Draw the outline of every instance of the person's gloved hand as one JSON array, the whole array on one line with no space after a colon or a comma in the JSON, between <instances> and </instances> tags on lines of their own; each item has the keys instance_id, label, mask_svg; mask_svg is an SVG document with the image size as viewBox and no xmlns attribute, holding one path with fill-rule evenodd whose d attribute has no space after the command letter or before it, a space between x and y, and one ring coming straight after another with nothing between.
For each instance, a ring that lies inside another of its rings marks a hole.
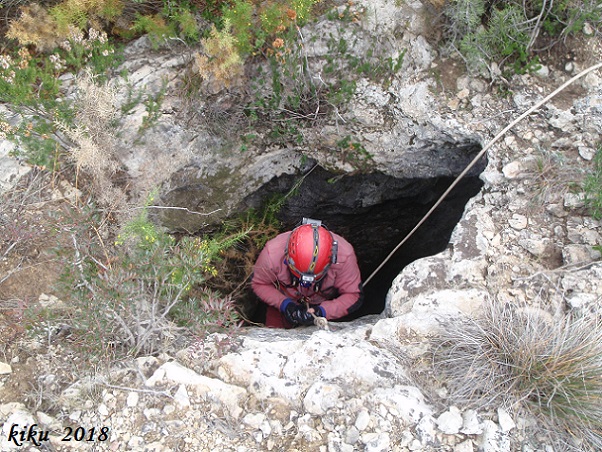
<instances>
[{"instance_id":1,"label":"person's gloved hand","mask_svg":"<svg viewBox=\"0 0 602 452\"><path fill-rule=\"evenodd\" d=\"M314 316L309 312L308 311L306 305L299 305L297 309L296 315L298 319L298 324L301 325L306 326L313 325L314 323Z\"/></svg>"},{"instance_id":2,"label":"person's gloved hand","mask_svg":"<svg viewBox=\"0 0 602 452\"><path fill-rule=\"evenodd\" d=\"M311 306L310 304L310 307L313 308L313 314L319 317L326 317L326 313L324 309L319 305L315 305Z\"/></svg>"},{"instance_id":3,"label":"person's gloved hand","mask_svg":"<svg viewBox=\"0 0 602 452\"><path fill-rule=\"evenodd\" d=\"M280 306L280 310L287 322L295 326L299 325L299 319L298 310L301 306L290 298L286 298Z\"/></svg>"},{"instance_id":4,"label":"person's gloved hand","mask_svg":"<svg viewBox=\"0 0 602 452\"><path fill-rule=\"evenodd\" d=\"M303 325L305 326L314 324L314 315L324 317L325 317L325 310L319 306L312 306L314 314L313 316L307 309L305 305L301 305L287 298L282 302L280 309L287 321L293 325Z\"/></svg>"}]
</instances>

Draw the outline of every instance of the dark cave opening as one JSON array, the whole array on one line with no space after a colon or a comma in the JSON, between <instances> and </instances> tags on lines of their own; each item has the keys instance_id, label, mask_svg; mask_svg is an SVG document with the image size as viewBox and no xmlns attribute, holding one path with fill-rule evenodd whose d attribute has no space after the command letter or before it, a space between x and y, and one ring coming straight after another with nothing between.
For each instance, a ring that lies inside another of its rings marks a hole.
<instances>
[{"instance_id":1,"label":"dark cave opening","mask_svg":"<svg viewBox=\"0 0 602 452\"><path fill-rule=\"evenodd\" d=\"M303 217L319 219L331 230L344 237L354 246L364 281L419 221L451 184L456 176L449 176L426 179L400 179L378 172L338 175L310 162L300 185L300 176L285 175L273 179L245 200L243 208L257 208L274 194L286 194L298 184L293 194L286 199L277 215L283 226L282 231L293 229ZM384 310L386 295L394 279L406 265L420 258L439 253L446 248L454 228L462 216L467 202L479 192L482 186L479 175L487 165L484 157L457 185L428 219L371 280L364 288L365 302L359 310L340 320L345 321L372 314L379 314ZM481 148L476 144L471 154L476 155Z\"/></svg>"}]
</instances>

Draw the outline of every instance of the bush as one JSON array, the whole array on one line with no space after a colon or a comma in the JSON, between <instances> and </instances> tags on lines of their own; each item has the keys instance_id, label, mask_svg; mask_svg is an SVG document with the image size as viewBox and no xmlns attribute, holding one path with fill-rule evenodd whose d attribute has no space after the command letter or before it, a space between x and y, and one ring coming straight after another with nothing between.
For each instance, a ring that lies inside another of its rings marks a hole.
<instances>
[{"instance_id":1,"label":"bush","mask_svg":"<svg viewBox=\"0 0 602 452\"><path fill-rule=\"evenodd\" d=\"M236 48L236 39L231 33L226 20L226 27L222 30L218 30L213 26L209 37L202 40L204 48L205 56L198 53L194 54L195 64L194 70L211 85L213 90L218 90L222 87L229 87L237 82L243 74L243 61Z\"/></svg>"},{"instance_id":2,"label":"bush","mask_svg":"<svg viewBox=\"0 0 602 452\"><path fill-rule=\"evenodd\" d=\"M233 6L224 8L223 18L232 28L232 33L236 40L238 51L243 57L259 51L275 39L292 25L302 25L308 20L312 7L320 0L296 0L292 2L286 2L278 1L257 6L249 0L235 0Z\"/></svg>"},{"instance_id":3,"label":"bush","mask_svg":"<svg viewBox=\"0 0 602 452\"><path fill-rule=\"evenodd\" d=\"M524 410L537 417L559 448L569 447L576 442L581 444L579 450L594 451L602 449L602 319L596 318L566 316L558 321L543 310L488 303L481 318L445 325L445 332L435 340L434 362L436 372L442 377L455 403L479 407L504 405L519 410Z\"/></svg>"},{"instance_id":4,"label":"bush","mask_svg":"<svg viewBox=\"0 0 602 452\"><path fill-rule=\"evenodd\" d=\"M146 209L125 225L116 243L117 248L113 250L102 247L83 230L73 236L74 254L70 257L73 261L63 283L63 292L72 298L70 304L75 310L71 319L82 346L97 355L116 353L120 355L136 355L165 349L179 329L171 320L175 312L176 320L189 319L184 326L193 326L196 333L230 326L237 322L233 303L214 294L208 299L195 300L187 297L192 289L201 284L216 271L214 261L219 258L221 251L244 238L244 232L221 238L202 239L198 237L184 237L179 240L161 231L149 221Z\"/></svg>"},{"instance_id":5,"label":"bush","mask_svg":"<svg viewBox=\"0 0 602 452\"><path fill-rule=\"evenodd\" d=\"M502 68L508 62L516 73L527 71L537 65L537 53L541 50L545 50L561 41L569 35L581 31L586 21L594 27L602 20L602 13L599 0L549 2L540 0L529 2L524 2L513 0L502 2L487 0L451 0L443 5L443 14L446 19L444 28L447 40L452 49L459 51L466 61L469 70L488 73L491 63L495 63ZM543 37L547 41L544 47L538 48L537 41Z\"/></svg>"},{"instance_id":6,"label":"bush","mask_svg":"<svg viewBox=\"0 0 602 452\"><path fill-rule=\"evenodd\" d=\"M47 52L53 50L62 42L70 37L74 28L81 31L91 27L99 29L102 22L111 22L121 15L123 9L123 5L120 0L93 0L89 1L73 0L65 0L48 9L37 3L33 3L20 8L20 16L10 21L6 37L17 40L22 45L34 45L38 51Z\"/></svg>"},{"instance_id":7,"label":"bush","mask_svg":"<svg viewBox=\"0 0 602 452\"><path fill-rule=\"evenodd\" d=\"M107 35L92 28L85 34L76 28L71 28L71 36L60 43L60 47L50 54L31 53L24 47L16 52L0 55L0 102L7 102L14 111L21 114L21 122L5 130L6 137L18 145L14 153L32 164L44 167L51 167L56 163L58 154L70 146L58 129L73 126L77 110L68 99L59 99L61 84L58 76L68 71L77 72L86 66L92 74L99 74L101 79L111 67L119 62L119 58L115 56L115 49L108 41Z\"/></svg>"}]
</instances>

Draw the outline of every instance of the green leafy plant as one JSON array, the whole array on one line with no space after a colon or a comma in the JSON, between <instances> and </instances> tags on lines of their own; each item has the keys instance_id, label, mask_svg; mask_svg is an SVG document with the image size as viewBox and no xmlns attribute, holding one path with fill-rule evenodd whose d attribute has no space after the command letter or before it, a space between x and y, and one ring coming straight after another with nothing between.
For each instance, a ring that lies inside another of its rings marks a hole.
<instances>
[{"instance_id":1,"label":"green leafy plant","mask_svg":"<svg viewBox=\"0 0 602 452\"><path fill-rule=\"evenodd\" d=\"M459 49L466 59L470 68L474 68L485 71L492 60L502 65L507 59L511 58L515 72L530 63L530 54L529 49L531 36L529 24L524 22L524 10L517 5L509 4L500 9L494 8L491 13L487 27L480 27L480 17L475 17L473 12L469 23L465 24L466 29L470 30L464 34L459 42ZM478 19L479 25L471 31L470 27L474 27L473 19ZM478 11L482 11L485 5L481 5Z\"/></svg>"},{"instance_id":2,"label":"green leafy plant","mask_svg":"<svg viewBox=\"0 0 602 452\"><path fill-rule=\"evenodd\" d=\"M175 28L173 24L169 24L161 14L158 13L153 15L138 15L135 20L131 28L135 32L141 34L147 34L155 48L158 48L161 43L167 38L171 36L175 36Z\"/></svg>"},{"instance_id":3,"label":"green leafy plant","mask_svg":"<svg viewBox=\"0 0 602 452\"><path fill-rule=\"evenodd\" d=\"M302 25L309 19L312 8L320 0L297 0L290 2L279 1L258 5L248 0L235 0L232 6L224 8L222 19L232 26L232 35L237 39L237 48L241 56L245 57L250 54L259 51L272 42L292 25Z\"/></svg>"},{"instance_id":4,"label":"green leafy plant","mask_svg":"<svg viewBox=\"0 0 602 452\"><path fill-rule=\"evenodd\" d=\"M543 429L559 447L565 447L574 440L581 443L580 450L595 452L602 447L602 320L596 316L578 317L568 315L560 319L553 319L551 315L541 309L530 307L519 307L485 302L483 315L477 319L445 324L440 337L434 339L434 357L435 371L442 379L455 403L471 406L505 406L518 410L525 410L538 419Z\"/></svg>"},{"instance_id":5,"label":"green leafy plant","mask_svg":"<svg viewBox=\"0 0 602 452\"><path fill-rule=\"evenodd\" d=\"M342 153L342 161L350 164L357 170L364 170L369 169L373 162L372 156L365 148L362 144L354 140L352 136L347 136L337 142L337 147L340 153Z\"/></svg>"},{"instance_id":6,"label":"green leafy plant","mask_svg":"<svg viewBox=\"0 0 602 452\"><path fill-rule=\"evenodd\" d=\"M153 126L157 122L161 115L161 107L165 94L167 86L167 81L163 79L161 89L154 95L148 94L147 92L145 99L141 101L144 104L147 115L143 117L142 123L138 131L139 135L145 130Z\"/></svg>"},{"instance_id":7,"label":"green leafy plant","mask_svg":"<svg viewBox=\"0 0 602 452\"><path fill-rule=\"evenodd\" d=\"M181 36L185 39L191 42L197 42L200 37L200 33L199 28L195 19L193 12L189 9L182 7L180 7L173 12L171 16L178 26L179 31Z\"/></svg>"},{"instance_id":8,"label":"green leafy plant","mask_svg":"<svg viewBox=\"0 0 602 452\"><path fill-rule=\"evenodd\" d=\"M136 16L129 29L123 32L124 35L141 34L148 34L153 46L157 48L169 38L179 38L188 42L198 42L200 35L200 30L195 18L195 8L184 2L173 2L165 1L162 9L151 14L147 14L137 13Z\"/></svg>"},{"instance_id":9,"label":"green leafy plant","mask_svg":"<svg viewBox=\"0 0 602 452\"><path fill-rule=\"evenodd\" d=\"M57 130L56 126L45 118L40 116L35 115L27 122L23 121L16 127L7 128L8 132L6 138L18 145L11 151L11 155L25 158L28 163L37 167L44 169L54 168L59 156L64 150L62 146L57 140L55 134Z\"/></svg>"},{"instance_id":10,"label":"green leafy plant","mask_svg":"<svg viewBox=\"0 0 602 452\"><path fill-rule=\"evenodd\" d=\"M43 107L54 106L55 100L59 93L60 82L56 79L62 68L59 64L53 64L53 60L42 57L37 57L30 54L27 49L23 48L16 52L0 55L0 101L9 102L13 105L30 107L39 105Z\"/></svg>"},{"instance_id":11,"label":"green leafy plant","mask_svg":"<svg viewBox=\"0 0 602 452\"><path fill-rule=\"evenodd\" d=\"M231 33L235 39L235 45L240 56L245 56L251 52L255 46L253 40L253 21L254 5L250 2L243 0L237 0L232 7L225 9L223 13L223 20L231 29Z\"/></svg>"},{"instance_id":12,"label":"green leafy plant","mask_svg":"<svg viewBox=\"0 0 602 452\"><path fill-rule=\"evenodd\" d=\"M124 5L120 0L95 0L91 1L71 0L65 0L50 8L49 12L55 21L59 31L66 32L70 26L75 26L80 29L85 29L91 20L101 20L112 21L121 15L123 11Z\"/></svg>"}]
</instances>

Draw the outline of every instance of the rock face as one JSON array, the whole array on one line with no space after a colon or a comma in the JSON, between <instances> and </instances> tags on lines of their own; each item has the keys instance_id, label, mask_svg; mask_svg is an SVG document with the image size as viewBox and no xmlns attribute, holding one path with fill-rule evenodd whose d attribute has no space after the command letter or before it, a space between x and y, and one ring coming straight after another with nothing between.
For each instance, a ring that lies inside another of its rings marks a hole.
<instances>
[{"instance_id":1,"label":"rock face","mask_svg":"<svg viewBox=\"0 0 602 452\"><path fill-rule=\"evenodd\" d=\"M478 315L485 300L538 305L553 313L601 314L602 266L596 246L601 243L601 225L583 210L583 196L565 187L566 172L589 164L602 132L602 85L597 74L578 82L583 94L578 98L558 97L522 123L490 150L480 192L468 203L445 251L413 262L400 273L390 288L384 313L341 325L334 331L322 331L313 327L284 332L251 327L235 339L215 335L172 356L142 357L104 377L82 379L62 392L57 402L60 418L41 411L35 413L20 403L1 403L2 450L16 450L19 446L9 439L12 426L37 424L50 432L49 443L59 451L64 447L59 434L66 426L109 427L108 437L95 443L98 450L173 450L474 451L551 450L546 441L526 435L520 430L536 420L518 417L501 406L492 411L452 405L442 385L433 393L420 374L430 361L429 337L440 333L443 324ZM363 25L365 33L388 31L392 47L408 48L401 68L386 88L368 80L361 81L352 101L357 135L382 173L397 177L427 177L455 175L467 161L467 155L453 156L457 146L484 144L514 117L551 90L550 79L559 84L571 75L550 65L547 80L524 74L511 79L512 97L502 98L488 90L487 82L462 76L434 95L437 84L430 73L447 69L421 36L424 18L411 22L409 31L401 25L422 6L411 2L398 9L393 2L378 1L370 4L385 15L383 22L370 15ZM157 123L137 138L140 116L133 115L123 124L132 134L123 136L118 155L140 192L161 183L163 202L206 214L221 208L218 217L234 210L240 201L275 177L308 171L308 163L295 148L283 146L242 154L224 140L209 133L185 128L178 120L179 103L168 94ZM161 78L166 76L168 93L175 73L187 63L184 56L148 54L142 41L129 50L128 64L132 86L159 91ZM304 153L326 167L332 162L324 150L339 136L335 125L327 124L306 138L311 145ZM211 219L168 214L162 221L193 231ZM318 36L308 56L318 56L329 48ZM585 63L575 61L575 72Z\"/></svg>"},{"instance_id":2,"label":"rock face","mask_svg":"<svg viewBox=\"0 0 602 452\"><path fill-rule=\"evenodd\" d=\"M302 31L313 38L303 45L309 73L324 83L336 83L337 78L352 76L355 90L346 106L324 120L310 122L308 126L299 125L297 132L301 145L292 140L281 142L268 139L262 132L249 145L244 123L238 122L245 103L253 101L248 94L236 89L216 95L200 92L193 103L184 101L182 94L183 78L192 65L192 51L182 49L154 51L144 37L128 47L122 70L129 75L110 80L116 95L116 107L127 112L120 117L114 155L128 174L132 193L145 193L159 186L162 205L179 209L163 209L156 213L165 226L182 231L196 231L246 207L244 200L276 177L291 176L285 191L315 163L340 175L356 171L372 171L403 180L433 179L458 174L479 148L482 138L439 107L428 71L436 55L422 35L425 30L425 11L419 2L394 6L382 2L369 5L370 10L387 11L387 22L373 22L369 12L361 23L346 23L325 17ZM332 75L324 69L325 56L332 54L334 45L341 40L356 44L337 57L343 71L349 59L365 59L377 49L380 60L400 61L395 73L384 87L382 81L337 72ZM217 115L219 122L226 118L227 133L216 133L211 127ZM144 92L144 101L132 106L132 99ZM379 37L390 28L397 30L382 41ZM367 207L372 201L369 193L360 199ZM401 29L399 23L410 23L409 29ZM149 107L154 99L159 110ZM349 14L366 7L358 5Z\"/></svg>"}]
</instances>

